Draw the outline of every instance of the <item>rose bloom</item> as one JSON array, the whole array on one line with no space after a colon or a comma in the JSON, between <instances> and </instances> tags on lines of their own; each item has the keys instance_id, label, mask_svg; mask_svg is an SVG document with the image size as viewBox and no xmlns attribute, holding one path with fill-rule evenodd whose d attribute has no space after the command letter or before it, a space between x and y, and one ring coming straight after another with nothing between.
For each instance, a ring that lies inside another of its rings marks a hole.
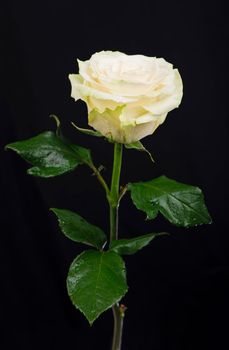
<instances>
[{"instance_id":1,"label":"rose bloom","mask_svg":"<svg viewBox=\"0 0 229 350\"><path fill-rule=\"evenodd\" d=\"M72 87L71 96L76 100L80 99L86 102L88 109L88 121L89 125L106 137L115 142L129 144L137 141L148 135L152 134L160 124L164 122L168 112L179 106L183 93L182 81L179 73L177 69L173 69L173 65L162 58L150 57L142 55L127 55L120 52L102 51L92 55L90 59L86 61L82 61L78 60L79 68L79 74L70 74L69 77Z\"/></svg>"}]
</instances>

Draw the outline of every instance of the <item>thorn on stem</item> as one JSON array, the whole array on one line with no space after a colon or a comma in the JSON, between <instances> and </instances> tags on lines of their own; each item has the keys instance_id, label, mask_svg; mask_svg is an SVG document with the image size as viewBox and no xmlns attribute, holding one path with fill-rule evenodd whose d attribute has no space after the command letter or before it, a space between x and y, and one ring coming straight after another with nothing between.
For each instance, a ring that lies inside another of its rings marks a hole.
<instances>
[{"instance_id":1,"label":"thorn on stem","mask_svg":"<svg viewBox=\"0 0 229 350\"><path fill-rule=\"evenodd\" d=\"M125 312L127 309L127 308L124 304L120 304L119 309L121 317L124 317L125 316Z\"/></svg>"},{"instance_id":2,"label":"thorn on stem","mask_svg":"<svg viewBox=\"0 0 229 350\"><path fill-rule=\"evenodd\" d=\"M98 167L98 171L101 172L102 170L106 170L105 166L101 165Z\"/></svg>"}]
</instances>

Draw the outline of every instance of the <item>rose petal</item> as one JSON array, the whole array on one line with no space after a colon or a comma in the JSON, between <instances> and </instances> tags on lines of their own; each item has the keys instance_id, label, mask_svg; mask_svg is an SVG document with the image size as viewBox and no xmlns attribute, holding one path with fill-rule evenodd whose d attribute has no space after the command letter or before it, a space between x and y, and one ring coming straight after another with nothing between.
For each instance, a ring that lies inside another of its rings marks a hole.
<instances>
[{"instance_id":1,"label":"rose petal","mask_svg":"<svg viewBox=\"0 0 229 350\"><path fill-rule=\"evenodd\" d=\"M117 95L113 94L106 93L99 90L94 89L89 86L83 84L83 80L81 76L78 74L70 74L69 77L72 87L71 96L76 100L80 99L82 97L80 96L87 97L89 96L104 100L111 100L120 103L125 103L132 102L136 101L136 98L130 98Z\"/></svg>"},{"instance_id":2,"label":"rose petal","mask_svg":"<svg viewBox=\"0 0 229 350\"><path fill-rule=\"evenodd\" d=\"M126 144L137 141L140 139L153 133L156 129L166 118L166 114L157 117L153 116L149 117L149 113L147 118L140 120L140 123L133 122L129 122L124 118L126 106L122 106L113 111L108 109L107 109L102 113L95 109L89 113L89 125L99 132L107 138L117 142Z\"/></svg>"},{"instance_id":3,"label":"rose petal","mask_svg":"<svg viewBox=\"0 0 229 350\"><path fill-rule=\"evenodd\" d=\"M155 115L160 115L166 113L167 113L173 109L178 107L181 101L183 94L183 86L181 78L179 73L177 69L175 69L174 72L174 86L173 93L170 95L164 95L158 97L156 101L152 101L154 102L148 104L144 104L144 108Z\"/></svg>"}]
</instances>

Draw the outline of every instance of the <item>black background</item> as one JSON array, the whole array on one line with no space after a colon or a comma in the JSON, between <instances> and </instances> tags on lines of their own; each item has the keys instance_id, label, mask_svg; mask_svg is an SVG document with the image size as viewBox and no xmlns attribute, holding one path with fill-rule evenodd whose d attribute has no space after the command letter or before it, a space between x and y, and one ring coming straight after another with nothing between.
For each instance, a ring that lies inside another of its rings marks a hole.
<instances>
[{"instance_id":1,"label":"black background","mask_svg":"<svg viewBox=\"0 0 229 350\"><path fill-rule=\"evenodd\" d=\"M226 4L219 0L215 3L196 1L158 1L86 2L49 0L43 1L9 1L3 10L1 21L4 38L1 42L2 51L1 78L1 173L1 300L1 349L91 349L109 350L112 332L112 315L110 311L103 314L91 328L79 311L75 310L68 298L65 285L66 274L70 263L83 248L64 237L60 232L53 214L48 211L49 207L67 208L75 211L103 229L108 230L108 210L102 190L88 168L80 167L73 173L51 179L34 178L26 174L27 164L12 152L5 152L2 147L10 142L31 137L45 130L55 129L54 123L48 116L53 112L60 117L65 134L75 143L92 149L96 164L105 164L104 176L109 179L112 157L112 145L102 140L79 134L69 125L72 120L83 127L87 126L85 105L71 99L68 75L77 71L76 58L87 59L95 52L105 49L163 57L179 69L184 83L184 97L180 108L169 113L166 121L154 134L143 141L157 161L153 165L146 155L131 150L125 151L121 182L148 180L163 174L182 182L200 186L204 191L207 204L213 219L213 224L190 229L177 228L170 225L161 217L152 222L144 222L144 213L136 211L128 195L123 199L120 210L120 236L124 237L165 230L171 232L171 237L162 237L134 256L126 258L129 291L123 301L128 307L126 315L122 350L148 349L162 350L229 349L228 329L229 307L229 249L227 208L228 194L228 111L228 66L227 45L228 41Z\"/></svg>"}]
</instances>

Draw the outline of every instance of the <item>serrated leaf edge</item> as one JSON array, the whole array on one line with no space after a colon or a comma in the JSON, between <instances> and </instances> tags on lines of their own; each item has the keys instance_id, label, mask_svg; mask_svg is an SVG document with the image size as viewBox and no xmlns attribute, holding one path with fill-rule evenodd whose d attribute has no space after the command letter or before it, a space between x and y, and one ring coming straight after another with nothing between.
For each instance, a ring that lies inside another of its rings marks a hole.
<instances>
[{"instance_id":1,"label":"serrated leaf edge","mask_svg":"<svg viewBox=\"0 0 229 350\"><path fill-rule=\"evenodd\" d=\"M105 238L104 242L100 245L102 246L98 246L91 244L93 243L88 242L78 241L75 240L70 237L69 236L66 232L62 226L61 221L62 221L56 213L55 210L63 210L63 209L55 208L49 208L49 210L55 214L57 218L59 227L61 231L67 238L76 243L88 245L89 246L95 248L100 251L104 249L102 248L106 245L107 241ZM104 233L104 234L106 238L106 235L103 230L96 226L88 222L90 225L94 226L99 229ZM86 221L83 217L81 218ZM64 210L68 210L66 209L64 209ZM77 214L77 215L81 216L78 214Z\"/></svg>"},{"instance_id":2,"label":"serrated leaf edge","mask_svg":"<svg viewBox=\"0 0 229 350\"><path fill-rule=\"evenodd\" d=\"M98 317L109 309L113 307L112 306L119 302L126 294L129 288L129 287L126 282L126 288L122 296L115 301L115 302L111 304L107 307L100 313L94 318L90 320L84 312L79 306L74 304L70 296L68 286L68 275L67 278L66 283L68 294L70 298L72 305L77 309L84 315L91 327L97 318L98 320ZM86 252L84 251L83 251L74 259L70 265L68 272L69 274L70 269L72 264ZM125 275L126 273L126 268L125 263L121 256L118 254L114 252L112 252L118 255L123 261L125 269ZM105 253L104 251L103 253Z\"/></svg>"}]
</instances>

